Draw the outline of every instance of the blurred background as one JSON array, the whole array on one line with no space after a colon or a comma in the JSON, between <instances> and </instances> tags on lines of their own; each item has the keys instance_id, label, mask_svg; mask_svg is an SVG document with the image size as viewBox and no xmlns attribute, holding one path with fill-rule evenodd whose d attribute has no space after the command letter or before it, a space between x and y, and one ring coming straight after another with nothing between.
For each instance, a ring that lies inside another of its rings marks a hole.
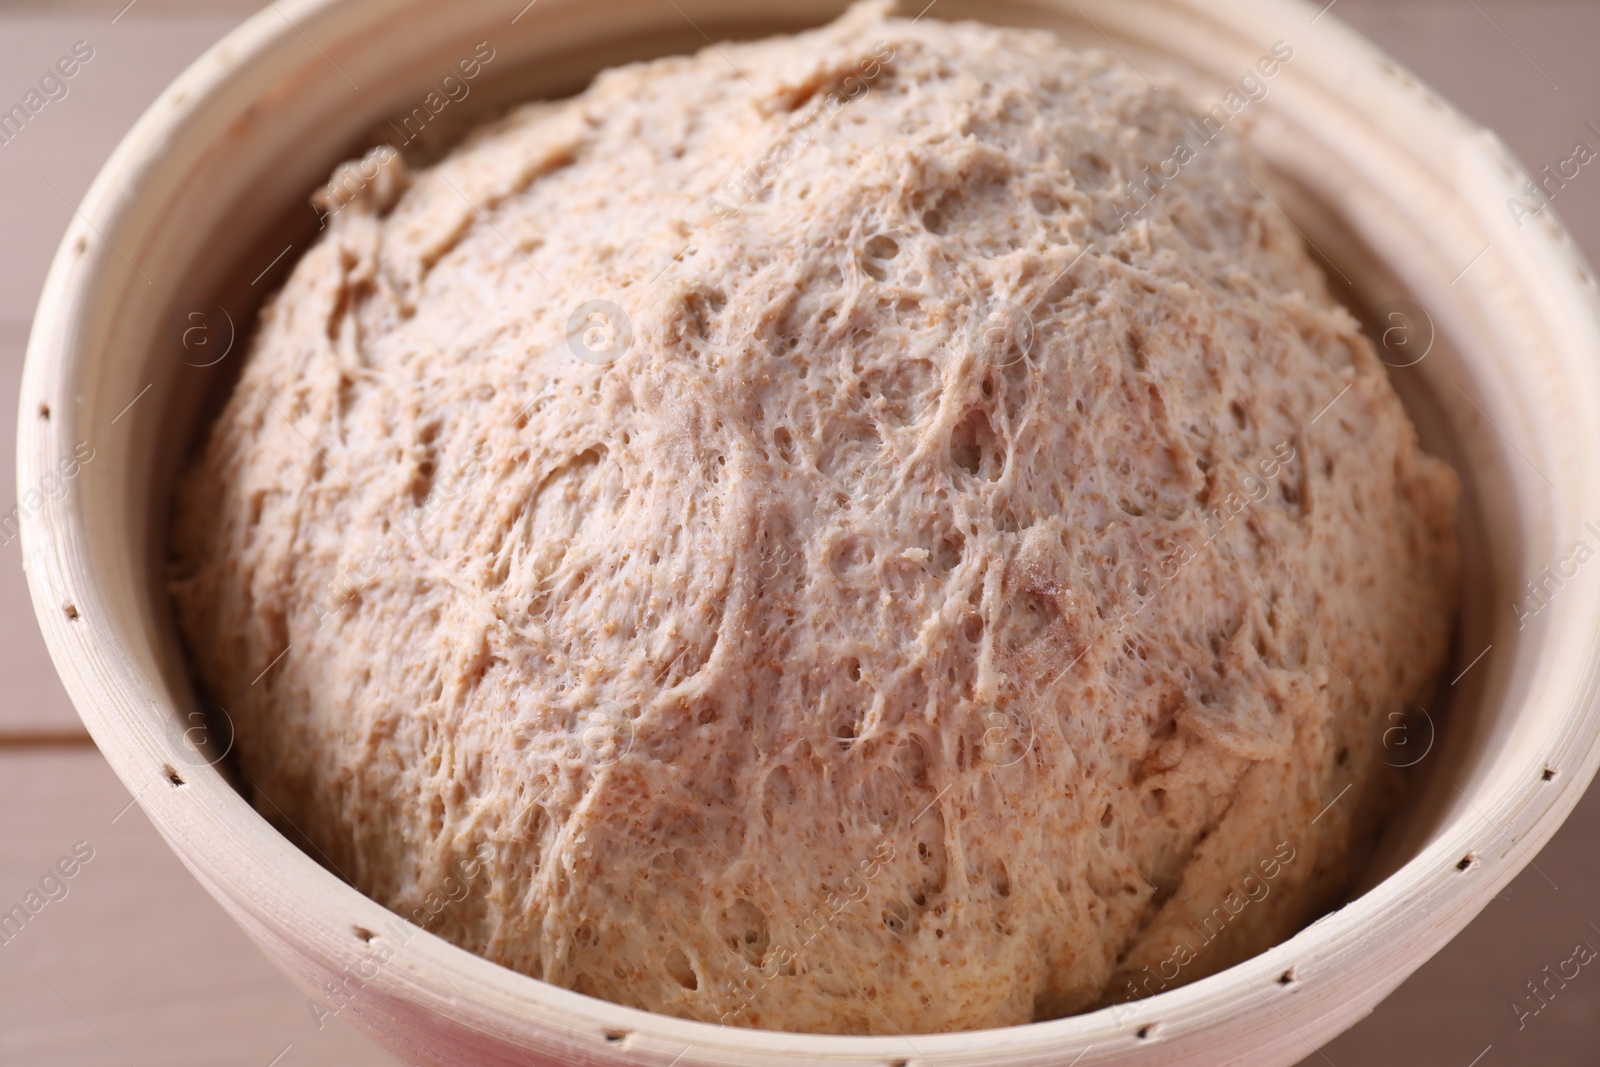
<instances>
[{"instance_id":1,"label":"blurred background","mask_svg":"<svg viewBox=\"0 0 1600 1067\"><path fill-rule=\"evenodd\" d=\"M307 1000L261 956L179 863L101 758L61 688L33 621L12 521L0 526L0 916L36 892L43 905L20 930L0 925L0 1064L250 1067L372 1067L394 1063L334 1018L321 1023ZM185 66L261 5L248 0L60 0L49 3L0 3L0 109L17 103L63 55L78 59L77 71L18 135L0 127L0 439L11 454L23 353L34 307L57 241L104 159L143 110ZM1600 791L1594 791L1529 868L1499 894L1470 927L1354 1029L1320 1050L1307 1046L1305 1064L1483 1067L1600 1064L1600 875ZM1600 153L1600 0L1335 0L1327 14L1352 24L1468 114L1497 132L1533 173L1571 160L1579 142ZM1560 190L1553 204L1594 263L1600 263L1600 162L1597 158ZM0 465L0 508L8 514L17 494L10 460Z\"/></svg>"}]
</instances>

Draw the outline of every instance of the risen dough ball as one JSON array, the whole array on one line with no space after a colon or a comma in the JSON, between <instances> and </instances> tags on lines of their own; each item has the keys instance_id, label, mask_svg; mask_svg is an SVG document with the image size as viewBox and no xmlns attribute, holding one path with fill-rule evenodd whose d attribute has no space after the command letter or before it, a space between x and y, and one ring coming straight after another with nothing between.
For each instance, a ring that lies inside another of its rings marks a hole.
<instances>
[{"instance_id":1,"label":"risen dough ball","mask_svg":"<svg viewBox=\"0 0 1600 1067\"><path fill-rule=\"evenodd\" d=\"M1235 130L1201 143L1180 100L1108 56L1072 51L1047 33L897 20L868 7L821 31L609 71L576 99L515 110L424 171L344 172L327 232L268 306L242 379L181 486L173 534L176 602L201 684L233 717L241 766L259 807L361 891L463 947L554 984L681 1017L808 1031L913 1033L1025 1023L1195 979L1281 940L1339 897L1393 793L1377 739L1427 694L1446 651L1456 570L1453 473L1424 454L1380 363L1284 218L1264 200ZM1126 184L1184 139L1199 149L1134 218Z\"/></svg>"}]
</instances>

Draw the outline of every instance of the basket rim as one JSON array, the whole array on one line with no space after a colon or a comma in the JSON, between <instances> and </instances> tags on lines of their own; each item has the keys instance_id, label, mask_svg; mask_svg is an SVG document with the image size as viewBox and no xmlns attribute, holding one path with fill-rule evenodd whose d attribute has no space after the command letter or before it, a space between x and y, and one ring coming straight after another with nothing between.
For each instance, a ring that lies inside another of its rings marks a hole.
<instances>
[{"instance_id":1,"label":"basket rim","mask_svg":"<svg viewBox=\"0 0 1600 1067\"><path fill-rule=\"evenodd\" d=\"M680 1045L753 1063L796 1063L815 1057L878 1064L903 1057L951 1063L1027 1062L1087 1046L1084 1066L1138 1051L1172 1063L1173 1045L1140 1037L1140 1027L1160 1025L1162 1035L1249 1021L1275 1029L1227 1048L1306 1051L1284 1025L1327 1039L1376 1003L1348 987L1357 962L1387 965L1385 993L1459 930L1525 865L1574 807L1600 762L1600 597L1576 592L1560 605L1562 630L1540 646L1541 686L1559 706L1532 723L1558 776L1549 782L1530 764L1525 783L1494 794L1482 820L1510 845L1496 854L1470 819L1459 818L1378 886L1251 960L1131 1005L1015 1027L950 1034L865 1037L750 1030L676 1019L591 998L512 972L418 929L351 1011L383 1044L401 1048L393 1020L412 1011L424 1018L411 1041L505 1040L513 1047L620 1064L659 1054L663 1064ZM390 914L291 846L211 768L196 769L181 791L153 787L153 775L171 760L161 722L178 711L138 668L134 634L85 621L118 617L94 548L106 534L88 527L79 493L70 493L22 524L24 566L41 629L63 683L102 752L183 861L244 926L278 958L292 958L306 928L328 937L357 923L381 932ZM75 396L90 393L83 381L111 357L88 329L120 301L121 245L141 242L139 211L153 191L181 179L166 148L191 136L206 111L243 115L246 75L304 64L305 36L347 41L363 21L396 16L390 0L283 0L251 17L198 60L148 109L107 162L75 215L53 261L29 341L18 417L18 486L37 485L86 433ZM1410 132L1423 144L1454 144L1455 158L1417 160L1433 172L1464 174L1495 197L1520 195L1521 169L1495 139L1310 0L1140 0L1139 10L1197 13L1243 38L1266 26L1314 22L1349 71L1335 77L1332 59L1300 66L1294 76L1327 93L1360 89L1395 106L1384 117L1392 149ZM1600 302L1587 264L1560 224L1547 215L1517 251L1551 271L1506 300L1501 316L1528 315L1568 342L1554 357L1575 368L1582 339L1600 339ZM1600 396L1592 377L1572 384L1570 408L1550 414L1550 438L1600 442ZM1600 518L1597 491L1566 478L1555 490L1569 509ZM332 964L360 959L364 946L347 936L323 953ZM1104 27L1120 25L1115 0L1080 0ZM1474 878L1459 878L1453 867L1468 852L1484 859ZM1278 994L1276 980L1293 967L1299 972L1293 993ZM41 398L60 399L48 420L36 416ZM469 992L481 1018L452 1009ZM1406 124L1424 112L1437 124L1424 132ZM248 901L229 892L244 880L257 887ZM1080 8L1073 0L1033 0L1039 7ZM549 1L526 13L535 19L561 4ZM317 978L286 963L303 985ZM69 597L81 617L61 611Z\"/></svg>"}]
</instances>

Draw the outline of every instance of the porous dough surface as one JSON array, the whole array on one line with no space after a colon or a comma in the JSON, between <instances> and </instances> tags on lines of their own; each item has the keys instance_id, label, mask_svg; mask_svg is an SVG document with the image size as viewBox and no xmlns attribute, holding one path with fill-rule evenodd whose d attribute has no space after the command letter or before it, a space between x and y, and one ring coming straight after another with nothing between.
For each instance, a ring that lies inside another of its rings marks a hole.
<instances>
[{"instance_id":1,"label":"porous dough surface","mask_svg":"<svg viewBox=\"0 0 1600 1067\"><path fill-rule=\"evenodd\" d=\"M172 530L173 594L199 683L235 723L240 768L258 808L362 892L470 951L571 990L686 1018L806 1032L917 1033L1026 1023L1187 982L1271 946L1339 899L1395 793L1378 738L1427 696L1446 653L1456 578L1456 476L1424 453L1380 362L1284 217L1257 192L1265 180L1233 131L1209 144L1125 227L1126 185L1184 136L1188 105L1110 56L1073 50L1048 33L895 18L870 5L821 30L609 70L575 99L524 106L485 126L429 169L394 161L323 196L339 209L265 310L241 379L180 484ZM568 320L594 299L623 310L632 341L608 366L575 358Z\"/></svg>"}]
</instances>

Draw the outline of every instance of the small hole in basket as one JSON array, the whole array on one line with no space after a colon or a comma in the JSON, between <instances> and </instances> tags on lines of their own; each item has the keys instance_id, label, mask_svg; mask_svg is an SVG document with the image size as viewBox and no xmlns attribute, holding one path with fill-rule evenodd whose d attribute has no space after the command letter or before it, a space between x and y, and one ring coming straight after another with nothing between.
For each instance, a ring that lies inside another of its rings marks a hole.
<instances>
[{"instance_id":1,"label":"small hole in basket","mask_svg":"<svg viewBox=\"0 0 1600 1067\"><path fill-rule=\"evenodd\" d=\"M80 618L80 614L77 608L72 603L66 603L63 608L67 618L71 621L76 621Z\"/></svg>"},{"instance_id":2,"label":"small hole in basket","mask_svg":"<svg viewBox=\"0 0 1600 1067\"><path fill-rule=\"evenodd\" d=\"M889 1067L908 1067L909 1061L906 1059L896 1059L889 1062Z\"/></svg>"},{"instance_id":3,"label":"small hole in basket","mask_svg":"<svg viewBox=\"0 0 1600 1067\"><path fill-rule=\"evenodd\" d=\"M1545 767L1542 773L1542 781L1547 782L1553 781L1559 772L1555 768Z\"/></svg>"},{"instance_id":4,"label":"small hole in basket","mask_svg":"<svg viewBox=\"0 0 1600 1067\"><path fill-rule=\"evenodd\" d=\"M1143 1040L1151 1038L1155 1031L1157 1024L1152 1023L1141 1026L1137 1032L1138 1039Z\"/></svg>"},{"instance_id":5,"label":"small hole in basket","mask_svg":"<svg viewBox=\"0 0 1600 1067\"><path fill-rule=\"evenodd\" d=\"M170 765L166 765L163 769L163 775L170 784L175 788L181 787L185 785L185 781L176 769Z\"/></svg>"},{"instance_id":6,"label":"small hole in basket","mask_svg":"<svg viewBox=\"0 0 1600 1067\"><path fill-rule=\"evenodd\" d=\"M39 417L47 421L50 419L51 412L48 404L41 404L39 408Z\"/></svg>"},{"instance_id":7,"label":"small hole in basket","mask_svg":"<svg viewBox=\"0 0 1600 1067\"><path fill-rule=\"evenodd\" d=\"M372 931L360 926L353 926L353 934L364 943L370 943L376 935Z\"/></svg>"},{"instance_id":8,"label":"small hole in basket","mask_svg":"<svg viewBox=\"0 0 1600 1067\"><path fill-rule=\"evenodd\" d=\"M612 1044L618 1044L624 1041L629 1035L629 1031L617 1030L607 1030L604 1034L606 1042Z\"/></svg>"},{"instance_id":9,"label":"small hole in basket","mask_svg":"<svg viewBox=\"0 0 1600 1067\"><path fill-rule=\"evenodd\" d=\"M1469 853L1456 864L1456 869L1461 872L1465 872L1478 864L1478 856L1474 853Z\"/></svg>"},{"instance_id":10,"label":"small hole in basket","mask_svg":"<svg viewBox=\"0 0 1600 1067\"><path fill-rule=\"evenodd\" d=\"M1278 984L1286 987L1293 984L1297 981L1297 975L1293 967L1282 973L1278 979Z\"/></svg>"}]
</instances>

